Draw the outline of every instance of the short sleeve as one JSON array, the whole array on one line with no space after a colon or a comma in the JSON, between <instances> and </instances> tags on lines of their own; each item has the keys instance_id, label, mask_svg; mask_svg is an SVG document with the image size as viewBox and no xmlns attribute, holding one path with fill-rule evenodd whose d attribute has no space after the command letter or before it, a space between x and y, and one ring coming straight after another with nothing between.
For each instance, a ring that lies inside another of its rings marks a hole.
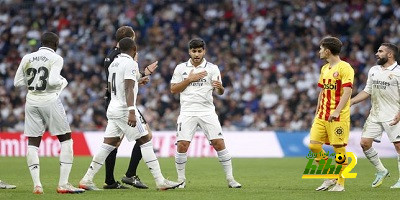
<instances>
[{"instance_id":1,"label":"short sleeve","mask_svg":"<svg viewBox=\"0 0 400 200\"><path fill-rule=\"evenodd\" d=\"M345 65L342 69L342 73L341 71L342 76L341 79L343 87L353 87L354 75L354 69L348 64L349 65Z\"/></svg>"},{"instance_id":2,"label":"short sleeve","mask_svg":"<svg viewBox=\"0 0 400 200\"><path fill-rule=\"evenodd\" d=\"M214 73L212 75L211 79L212 81L216 81L219 80L217 81L222 82L221 75L220 71L217 65L215 65L215 67L213 71Z\"/></svg>"},{"instance_id":3,"label":"short sleeve","mask_svg":"<svg viewBox=\"0 0 400 200\"><path fill-rule=\"evenodd\" d=\"M179 67L177 66L174 71L171 81L171 83L179 83L183 81L183 77L181 73L180 72Z\"/></svg>"},{"instance_id":4,"label":"short sleeve","mask_svg":"<svg viewBox=\"0 0 400 200\"><path fill-rule=\"evenodd\" d=\"M324 86L323 87L324 82L323 84L323 80L322 76L323 78L324 65L321 69L321 70L318 83L318 87L323 88Z\"/></svg>"},{"instance_id":5,"label":"short sleeve","mask_svg":"<svg viewBox=\"0 0 400 200\"><path fill-rule=\"evenodd\" d=\"M364 90L366 93L371 94L372 92L372 79L371 74L372 76L372 69L374 68L371 68L368 73L367 82L365 87Z\"/></svg>"},{"instance_id":6,"label":"short sleeve","mask_svg":"<svg viewBox=\"0 0 400 200\"><path fill-rule=\"evenodd\" d=\"M126 79L131 80L137 81L137 76L139 72L138 70L138 66L136 62L134 60L133 62L129 62L125 67L124 77L125 81Z\"/></svg>"}]
</instances>

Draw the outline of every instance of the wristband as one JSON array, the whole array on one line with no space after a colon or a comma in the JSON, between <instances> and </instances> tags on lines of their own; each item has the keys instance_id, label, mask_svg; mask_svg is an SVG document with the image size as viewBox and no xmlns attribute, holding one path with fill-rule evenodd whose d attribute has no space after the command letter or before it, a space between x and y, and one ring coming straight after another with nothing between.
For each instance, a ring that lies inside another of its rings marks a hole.
<instances>
[{"instance_id":1,"label":"wristband","mask_svg":"<svg viewBox=\"0 0 400 200\"><path fill-rule=\"evenodd\" d=\"M151 73L148 75L152 75L153 72L148 68L148 67L147 65L145 69L146 69Z\"/></svg>"},{"instance_id":2,"label":"wristband","mask_svg":"<svg viewBox=\"0 0 400 200\"><path fill-rule=\"evenodd\" d=\"M128 108L129 112L130 110L134 110L136 108L133 106L129 106Z\"/></svg>"}]
</instances>

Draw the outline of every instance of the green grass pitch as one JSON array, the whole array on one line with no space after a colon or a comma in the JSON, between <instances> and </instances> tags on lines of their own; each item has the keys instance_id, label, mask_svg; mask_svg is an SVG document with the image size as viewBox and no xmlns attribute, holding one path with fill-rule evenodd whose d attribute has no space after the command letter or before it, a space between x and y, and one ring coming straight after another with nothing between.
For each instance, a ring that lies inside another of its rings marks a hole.
<instances>
[{"instance_id":1,"label":"green grass pitch","mask_svg":"<svg viewBox=\"0 0 400 200\"><path fill-rule=\"evenodd\" d=\"M237 189L231 189L227 187L222 168L216 158L189 158L186 171L188 182L185 189L180 189L164 191L157 191L149 170L146 169L145 164L141 162L138 169L138 173L143 181L151 188L147 190L142 190L134 188L127 190L116 190L88 191L82 194L56 194L56 187L58 183L59 171L58 158L40 158L41 178L45 194L41 195L32 195L32 181L24 157L0 157L0 179L13 184L17 185L17 189L11 190L0 189L0 200L17 199L72 199L77 200L98 199L114 200L123 199L161 199L165 200L190 199L221 199L225 200L236 199L315 199L319 198L330 199L397 199L400 193L400 189L396 190L388 188L398 180L398 172L396 159L383 159L383 162L393 175L386 179L380 188L371 188L371 183L374 178L374 167L365 159L359 159L356 167L352 172L358 173L357 178L346 180L346 191L341 193L317 192L313 190L321 184L323 180L302 180L301 176L307 162L305 158L248 159L240 158L233 158L234 173L236 180L242 184L243 188ZM75 157L74 164L70 177L70 182L76 186L84 174L91 160L91 157ZM160 158L160 163L164 176L176 181L174 158ZM129 162L129 158L118 158L115 173L116 178L120 179L124 174ZM104 181L104 168L95 176L95 182L100 188Z\"/></svg>"}]
</instances>

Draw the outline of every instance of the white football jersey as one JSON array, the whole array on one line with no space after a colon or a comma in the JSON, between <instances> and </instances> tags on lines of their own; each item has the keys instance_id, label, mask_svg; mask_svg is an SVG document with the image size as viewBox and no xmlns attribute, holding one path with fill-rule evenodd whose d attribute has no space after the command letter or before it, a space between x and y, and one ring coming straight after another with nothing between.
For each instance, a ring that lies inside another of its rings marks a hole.
<instances>
[{"instance_id":1,"label":"white football jersey","mask_svg":"<svg viewBox=\"0 0 400 200\"><path fill-rule=\"evenodd\" d=\"M135 80L134 89L134 106L136 111L136 102L138 90L138 81L140 77L139 69L138 66L138 62L134 61L132 57L125 53L121 53L114 60L110 65L108 69L109 71L108 82L110 86L111 100L109 106L107 110L107 118L120 118L128 115L128 110L126 101L125 86L125 80Z\"/></svg>"},{"instance_id":2,"label":"white football jersey","mask_svg":"<svg viewBox=\"0 0 400 200\"><path fill-rule=\"evenodd\" d=\"M400 110L400 66L395 62L394 64L385 69L380 66L381 65L374 66L369 70L367 82L366 86L364 90L367 93L371 95L371 101L372 107L370 112L369 119L373 122L385 122L393 120L395 116Z\"/></svg>"},{"instance_id":3,"label":"white football jersey","mask_svg":"<svg viewBox=\"0 0 400 200\"><path fill-rule=\"evenodd\" d=\"M199 66L195 67L191 64L190 59L187 62L177 65L172 78L171 83L179 83L188 77L188 76L192 69L194 74L203 71L207 71L207 76L197 81L190 83L185 90L180 93L181 114L188 116L201 116L210 114L215 113L215 107L213 103L213 98L212 93L213 91L212 82L217 80L221 81L221 76L220 71L217 65L211 63L206 61L204 58L203 61Z\"/></svg>"},{"instance_id":4,"label":"white football jersey","mask_svg":"<svg viewBox=\"0 0 400 200\"><path fill-rule=\"evenodd\" d=\"M55 53L53 49L46 47L41 47L38 51L25 55L22 59L16 73L14 80L14 86L26 86L28 90L26 99L28 104L34 106L46 106L49 101L53 101L57 99L60 92L66 86L67 82L60 74L63 66L63 58Z\"/></svg>"}]
</instances>

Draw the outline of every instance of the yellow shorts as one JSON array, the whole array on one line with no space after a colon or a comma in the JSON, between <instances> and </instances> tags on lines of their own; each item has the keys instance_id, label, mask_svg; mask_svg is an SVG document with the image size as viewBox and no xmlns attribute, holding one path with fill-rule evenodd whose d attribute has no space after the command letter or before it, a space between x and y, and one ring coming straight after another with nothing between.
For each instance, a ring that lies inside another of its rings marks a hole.
<instances>
[{"instance_id":1,"label":"yellow shorts","mask_svg":"<svg viewBox=\"0 0 400 200\"><path fill-rule=\"evenodd\" d=\"M314 121L311 128L310 135L310 140L321 142L330 145L347 145L349 136L350 124L350 122L336 121L330 122L320 119L317 117L315 117Z\"/></svg>"}]
</instances>

